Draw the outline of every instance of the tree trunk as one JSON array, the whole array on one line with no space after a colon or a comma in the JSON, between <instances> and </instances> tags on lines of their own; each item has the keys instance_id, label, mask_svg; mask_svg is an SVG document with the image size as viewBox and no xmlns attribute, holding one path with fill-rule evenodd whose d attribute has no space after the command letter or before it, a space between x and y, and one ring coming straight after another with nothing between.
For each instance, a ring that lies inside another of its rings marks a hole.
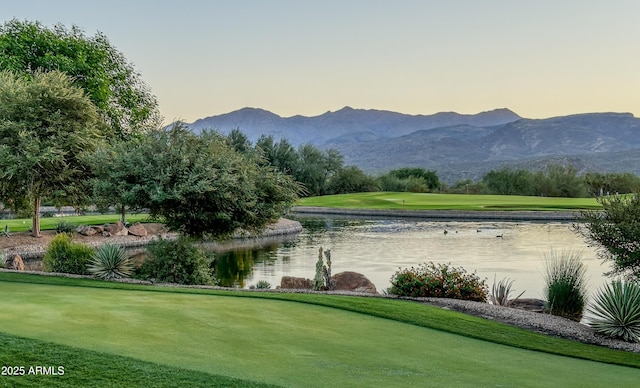
<instances>
[{"instance_id":1,"label":"tree trunk","mask_svg":"<svg viewBox=\"0 0 640 388\"><path fill-rule=\"evenodd\" d=\"M39 210L40 212L41 198L37 195L34 200L34 206L32 222L32 236L37 238L41 237L40 230L40 215Z\"/></svg>"},{"instance_id":2,"label":"tree trunk","mask_svg":"<svg viewBox=\"0 0 640 388\"><path fill-rule=\"evenodd\" d=\"M123 203L121 206L121 222L124 224L126 224L126 207Z\"/></svg>"}]
</instances>

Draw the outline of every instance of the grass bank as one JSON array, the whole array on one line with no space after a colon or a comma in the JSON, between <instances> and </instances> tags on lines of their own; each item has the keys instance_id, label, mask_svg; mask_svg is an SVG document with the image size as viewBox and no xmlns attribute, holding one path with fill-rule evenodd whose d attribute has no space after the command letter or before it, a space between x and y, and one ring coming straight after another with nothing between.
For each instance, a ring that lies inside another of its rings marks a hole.
<instances>
[{"instance_id":1,"label":"grass bank","mask_svg":"<svg viewBox=\"0 0 640 388\"><path fill-rule=\"evenodd\" d=\"M105 214L103 215L66 216L64 217L49 217L41 218L41 230L54 230L60 222L70 223L76 225L100 225L109 223L113 223L120 220L120 214ZM10 232L22 232L30 230L32 223L32 219L0 219L0 231L4 231L5 226L8 226ZM148 214L127 214L127 222L147 222L149 217Z\"/></svg>"},{"instance_id":2,"label":"grass bank","mask_svg":"<svg viewBox=\"0 0 640 388\"><path fill-rule=\"evenodd\" d=\"M436 210L486 211L574 211L584 209L597 209L601 208L594 198L565 198L495 195L447 194L383 192L344 194L302 198L297 206L346 208L351 209Z\"/></svg>"},{"instance_id":3,"label":"grass bank","mask_svg":"<svg viewBox=\"0 0 640 388\"><path fill-rule=\"evenodd\" d=\"M259 293L203 289L158 287L0 272L3 297L0 301L0 330L6 334L0 338L3 348L17 349L12 356L14 362L31 363L46 362L35 353L30 356L10 341L19 336L69 347L78 348L79 359L65 364L65 376L83 378L89 372L78 365L96 352L106 355L127 357L151 365L158 365L206 374L286 386L493 386L632 386L640 377L640 355L607 349L549 337L490 321L413 302L388 299L309 294ZM98 363L91 373L101 373Z\"/></svg>"}]
</instances>

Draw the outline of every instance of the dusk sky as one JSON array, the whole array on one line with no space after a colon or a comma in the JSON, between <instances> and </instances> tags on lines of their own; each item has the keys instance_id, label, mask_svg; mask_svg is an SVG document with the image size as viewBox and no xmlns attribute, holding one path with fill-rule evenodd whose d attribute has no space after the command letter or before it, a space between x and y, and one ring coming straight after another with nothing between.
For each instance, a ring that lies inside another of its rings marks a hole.
<instances>
[{"instance_id":1,"label":"dusk sky","mask_svg":"<svg viewBox=\"0 0 640 388\"><path fill-rule=\"evenodd\" d=\"M472 114L497 108L509 108L524 117L541 118L587 112L630 112L640 117L640 2L636 0L529 1L465 0L434 1L390 0L261 0L208 1L128 0L33 0L1 1L2 22L14 19L81 27L89 37L99 31L134 65L157 98L166 124L178 118L188 122L250 106L262 108L286 117L298 114L312 116L350 106L354 108L390 110L411 114L431 114L444 111Z\"/></svg>"}]
</instances>

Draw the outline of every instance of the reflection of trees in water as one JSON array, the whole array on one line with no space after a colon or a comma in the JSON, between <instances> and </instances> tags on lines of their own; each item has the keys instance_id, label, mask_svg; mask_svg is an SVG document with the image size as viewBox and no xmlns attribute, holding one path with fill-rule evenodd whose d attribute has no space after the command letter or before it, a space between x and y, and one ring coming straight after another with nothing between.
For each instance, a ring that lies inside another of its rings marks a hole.
<instances>
[{"instance_id":1,"label":"reflection of trees in water","mask_svg":"<svg viewBox=\"0 0 640 388\"><path fill-rule=\"evenodd\" d=\"M256 263L268 262L272 265L276 262L278 245L274 245L257 249L238 249L226 252L217 253L213 262L214 275L218 281L220 286L244 288L246 286L245 281L252 277L254 267Z\"/></svg>"}]
</instances>

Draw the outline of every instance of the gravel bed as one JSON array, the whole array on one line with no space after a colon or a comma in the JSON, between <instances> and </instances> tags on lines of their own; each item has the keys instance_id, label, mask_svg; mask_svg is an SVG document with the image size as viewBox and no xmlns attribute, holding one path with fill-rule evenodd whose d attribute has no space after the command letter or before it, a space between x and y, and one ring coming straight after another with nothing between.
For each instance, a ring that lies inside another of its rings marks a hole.
<instances>
[{"instance_id":1,"label":"gravel bed","mask_svg":"<svg viewBox=\"0 0 640 388\"><path fill-rule=\"evenodd\" d=\"M410 299L423 303L465 313L471 315L493 320L536 332L544 334L578 341L636 353L640 352L640 343L632 343L608 338L595 334L591 328L585 324L548 314L539 313L513 308L493 305L486 303L440 298L412 298Z\"/></svg>"}]
</instances>

